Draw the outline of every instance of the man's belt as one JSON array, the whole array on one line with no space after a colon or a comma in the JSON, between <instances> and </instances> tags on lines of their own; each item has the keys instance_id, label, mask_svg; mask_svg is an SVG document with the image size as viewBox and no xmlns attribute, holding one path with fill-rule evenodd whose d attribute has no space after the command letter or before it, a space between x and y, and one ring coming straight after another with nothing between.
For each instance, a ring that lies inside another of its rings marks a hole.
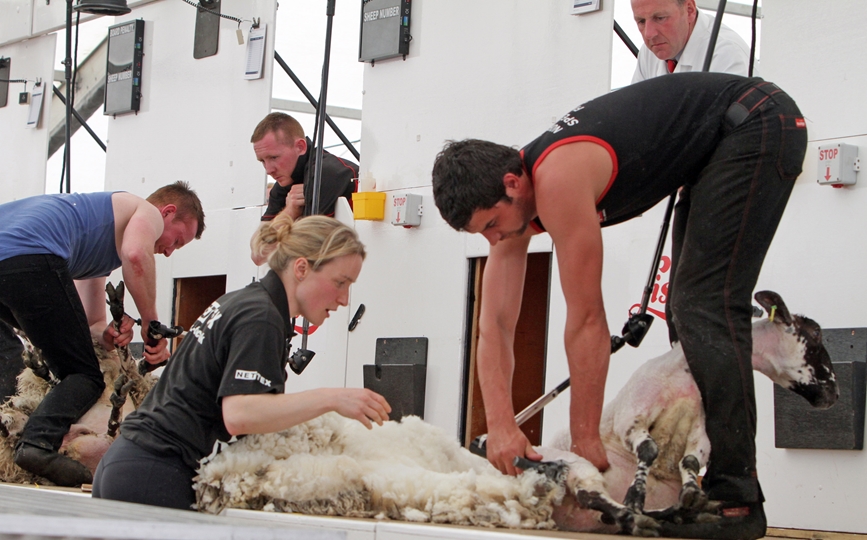
<instances>
[{"instance_id":1,"label":"man's belt","mask_svg":"<svg viewBox=\"0 0 867 540\"><path fill-rule=\"evenodd\" d=\"M749 89L730 105L725 114L725 118L728 125L732 128L737 127L747 119L751 113L767 101L771 96L783 92L779 87L772 83L764 81Z\"/></svg>"}]
</instances>

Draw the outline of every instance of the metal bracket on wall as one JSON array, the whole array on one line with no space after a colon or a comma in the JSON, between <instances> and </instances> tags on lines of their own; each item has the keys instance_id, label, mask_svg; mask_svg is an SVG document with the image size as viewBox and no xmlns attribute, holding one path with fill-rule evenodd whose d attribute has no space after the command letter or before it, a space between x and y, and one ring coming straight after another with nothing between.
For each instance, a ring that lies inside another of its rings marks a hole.
<instances>
[{"instance_id":1,"label":"metal bracket on wall","mask_svg":"<svg viewBox=\"0 0 867 540\"><path fill-rule=\"evenodd\" d=\"M11 58L0 58L0 107L4 107L7 105L9 84L11 65Z\"/></svg>"},{"instance_id":2,"label":"metal bracket on wall","mask_svg":"<svg viewBox=\"0 0 867 540\"><path fill-rule=\"evenodd\" d=\"M221 0L200 0L197 10L195 31L194 38L194 58L199 59L215 55L218 53L221 4Z\"/></svg>"},{"instance_id":3,"label":"metal bracket on wall","mask_svg":"<svg viewBox=\"0 0 867 540\"><path fill-rule=\"evenodd\" d=\"M405 415L414 415L424 418L424 414L428 339L424 337L411 337L409 338L378 338L376 342L375 365L363 365L364 387L380 394L388 401L392 408L388 419L398 421Z\"/></svg>"}]
</instances>

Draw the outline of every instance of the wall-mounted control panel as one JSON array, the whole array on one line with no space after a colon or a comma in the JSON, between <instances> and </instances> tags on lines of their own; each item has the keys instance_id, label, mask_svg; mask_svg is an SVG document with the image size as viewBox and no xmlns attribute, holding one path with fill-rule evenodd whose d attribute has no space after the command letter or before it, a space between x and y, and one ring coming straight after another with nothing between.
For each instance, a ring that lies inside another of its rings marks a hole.
<instances>
[{"instance_id":1,"label":"wall-mounted control panel","mask_svg":"<svg viewBox=\"0 0 867 540\"><path fill-rule=\"evenodd\" d=\"M824 185L832 185L836 187L841 187L845 185L852 185L856 183L857 173L860 169L860 160L858 156L858 146L841 143L819 146L818 174L817 179L818 183Z\"/></svg>"}]
</instances>

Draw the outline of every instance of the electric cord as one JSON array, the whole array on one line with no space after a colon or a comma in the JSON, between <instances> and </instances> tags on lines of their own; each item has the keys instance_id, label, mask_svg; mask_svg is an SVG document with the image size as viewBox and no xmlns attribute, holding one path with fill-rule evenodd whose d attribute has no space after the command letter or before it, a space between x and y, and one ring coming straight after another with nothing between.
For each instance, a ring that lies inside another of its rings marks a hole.
<instances>
[{"instance_id":1,"label":"electric cord","mask_svg":"<svg viewBox=\"0 0 867 540\"><path fill-rule=\"evenodd\" d=\"M195 2L192 0L182 0L186 3L192 6L217 16L223 18L234 21L238 23L239 27L242 22L248 22L252 24L254 28L258 26L258 22L253 20L244 19L220 13L203 6L201 2Z\"/></svg>"},{"instance_id":2,"label":"electric cord","mask_svg":"<svg viewBox=\"0 0 867 540\"><path fill-rule=\"evenodd\" d=\"M749 61L748 76L751 77L753 76L755 57L756 47L756 24L758 4L758 0L754 0L752 8L751 21L751 44Z\"/></svg>"}]
</instances>

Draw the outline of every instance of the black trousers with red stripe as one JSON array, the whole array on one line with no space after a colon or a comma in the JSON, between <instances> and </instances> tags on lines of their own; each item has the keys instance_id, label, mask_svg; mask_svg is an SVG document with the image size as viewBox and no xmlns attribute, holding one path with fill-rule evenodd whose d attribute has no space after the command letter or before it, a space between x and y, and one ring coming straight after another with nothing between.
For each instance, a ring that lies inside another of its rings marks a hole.
<instances>
[{"instance_id":1,"label":"black trousers with red stripe","mask_svg":"<svg viewBox=\"0 0 867 540\"><path fill-rule=\"evenodd\" d=\"M672 227L672 260L670 296L666 311L671 340L681 342L690 369L701 393L706 414L706 428L711 444L711 455L702 486L712 500L752 502L763 500L756 472L756 404L752 371L751 298L765 257L801 167L808 142L801 113L791 98L772 83L762 82L740 97L727 111L724 137L699 177L681 190Z\"/></svg>"}]
</instances>

